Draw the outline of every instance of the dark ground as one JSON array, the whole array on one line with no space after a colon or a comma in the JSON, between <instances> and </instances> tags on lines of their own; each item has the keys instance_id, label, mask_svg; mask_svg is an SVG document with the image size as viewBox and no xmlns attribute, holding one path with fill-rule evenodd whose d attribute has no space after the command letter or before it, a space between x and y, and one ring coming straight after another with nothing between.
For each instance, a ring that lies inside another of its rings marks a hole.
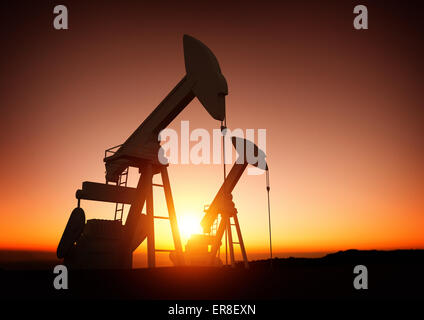
<instances>
[{"instance_id":1,"label":"dark ground","mask_svg":"<svg viewBox=\"0 0 424 320\"><path fill-rule=\"evenodd\" d=\"M251 299L255 300L304 299L372 299L424 299L424 250L370 251L349 250L328 255L322 258L307 259L299 258L275 259L271 270L269 260L251 261L249 271L239 267L232 269L228 267L218 268L206 268L194 267L176 268L138 269L127 271L95 271L69 270L69 290L55 290L53 286L53 261L46 260L39 264L19 262L0 264L0 295L2 299L93 299L204 300L240 300ZM368 268L368 290L355 290L353 286L353 268L360 263ZM40 270L21 270L27 268Z\"/></svg>"}]
</instances>

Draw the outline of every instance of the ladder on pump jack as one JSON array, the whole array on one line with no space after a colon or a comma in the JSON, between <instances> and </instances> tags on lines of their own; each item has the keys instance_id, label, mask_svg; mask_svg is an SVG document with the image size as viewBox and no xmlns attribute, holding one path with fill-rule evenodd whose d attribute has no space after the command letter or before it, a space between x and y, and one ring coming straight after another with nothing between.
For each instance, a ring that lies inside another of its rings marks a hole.
<instances>
[{"instance_id":1,"label":"ladder on pump jack","mask_svg":"<svg viewBox=\"0 0 424 320\"><path fill-rule=\"evenodd\" d=\"M121 221L119 222L123 223L123 219L124 213L125 205L126 204L117 202L115 206L114 220ZM129 167L127 167L121 172L123 173L119 174L118 181L116 182L116 186L127 187L128 181ZM119 145L113 147L106 150L105 151L105 158L114 154L118 148L122 146L123 145Z\"/></svg>"},{"instance_id":2,"label":"ladder on pump jack","mask_svg":"<svg viewBox=\"0 0 424 320\"><path fill-rule=\"evenodd\" d=\"M125 205L124 203L116 203L115 209L114 220L117 220L122 222L124 213L124 209ZM117 186L120 186L127 187L129 168L128 166L119 176L118 183L117 181Z\"/></svg>"}]
</instances>

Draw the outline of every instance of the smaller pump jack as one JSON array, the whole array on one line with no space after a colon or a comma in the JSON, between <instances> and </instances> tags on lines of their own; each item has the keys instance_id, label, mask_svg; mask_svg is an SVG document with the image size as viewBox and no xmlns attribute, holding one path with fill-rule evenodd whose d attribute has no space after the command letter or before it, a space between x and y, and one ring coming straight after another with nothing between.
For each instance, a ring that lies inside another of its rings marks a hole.
<instances>
[{"instance_id":1,"label":"smaller pump jack","mask_svg":"<svg viewBox=\"0 0 424 320\"><path fill-rule=\"evenodd\" d=\"M231 141L238 154L238 157L228 175L216 195L210 206L205 210L205 214L201 222L204 234L194 235L188 240L184 254L184 258L187 264L196 265L216 266L223 264L218 256L224 234L226 230L227 232L231 266L235 268L234 244L239 244L245 268L248 268L248 261L241 230L237 215L238 212L233 201L232 192L249 163L250 164L261 169L268 171L268 166L265 160L266 154L252 142L242 138L232 136ZM238 241L233 242L232 225L236 229ZM215 234L211 234L212 227L216 222L219 225ZM170 255L171 260L177 265L176 255L172 252Z\"/></svg>"}]
</instances>

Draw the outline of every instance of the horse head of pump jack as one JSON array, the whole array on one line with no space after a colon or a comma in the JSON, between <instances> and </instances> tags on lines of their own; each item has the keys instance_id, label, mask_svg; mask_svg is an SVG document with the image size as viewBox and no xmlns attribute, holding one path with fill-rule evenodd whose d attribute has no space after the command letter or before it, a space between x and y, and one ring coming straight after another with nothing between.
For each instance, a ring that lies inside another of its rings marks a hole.
<instances>
[{"instance_id":1,"label":"horse head of pump jack","mask_svg":"<svg viewBox=\"0 0 424 320\"><path fill-rule=\"evenodd\" d=\"M194 83L193 92L208 112L214 119L222 121L225 119L225 97L228 93L228 89L226 80L222 74L216 57L208 47L198 40L185 34L183 38L185 65L187 77L192 79Z\"/></svg>"}]
</instances>

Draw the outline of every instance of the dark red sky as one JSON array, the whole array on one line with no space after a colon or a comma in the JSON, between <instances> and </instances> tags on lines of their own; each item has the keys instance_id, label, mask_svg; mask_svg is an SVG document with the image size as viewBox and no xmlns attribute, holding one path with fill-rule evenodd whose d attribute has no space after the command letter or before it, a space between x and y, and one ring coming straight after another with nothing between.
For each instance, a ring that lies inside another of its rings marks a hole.
<instances>
[{"instance_id":1,"label":"dark red sky","mask_svg":"<svg viewBox=\"0 0 424 320\"><path fill-rule=\"evenodd\" d=\"M1 3L1 75L0 79L1 117L1 202L0 247L54 248L75 202L74 193L84 180L103 181L103 149L122 143L184 75L182 37L185 32L206 43L217 56L229 87L227 102L228 125L233 128L266 128L268 158L271 170L273 208L276 247L282 252L291 250L324 251L351 247L366 248L424 247L422 228L424 222L423 127L423 13L417 2L387 1L241 1L234 2L176 1L141 2L137 1L41 2L7 1ZM174 185L177 211L201 213L202 205L209 202L221 183L221 168L217 166L175 166L169 169ZM246 230L248 247L260 251L266 248L265 196L261 177L244 177L235 192L242 224ZM176 120L190 120L193 127L217 128L219 124L212 120L197 102L193 102ZM53 30L53 6L66 3L69 10L69 31ZM367 4L369 12L369 29L364 31L353 30L353 7L358 4Z\"/></svg>"}]
</instances>

